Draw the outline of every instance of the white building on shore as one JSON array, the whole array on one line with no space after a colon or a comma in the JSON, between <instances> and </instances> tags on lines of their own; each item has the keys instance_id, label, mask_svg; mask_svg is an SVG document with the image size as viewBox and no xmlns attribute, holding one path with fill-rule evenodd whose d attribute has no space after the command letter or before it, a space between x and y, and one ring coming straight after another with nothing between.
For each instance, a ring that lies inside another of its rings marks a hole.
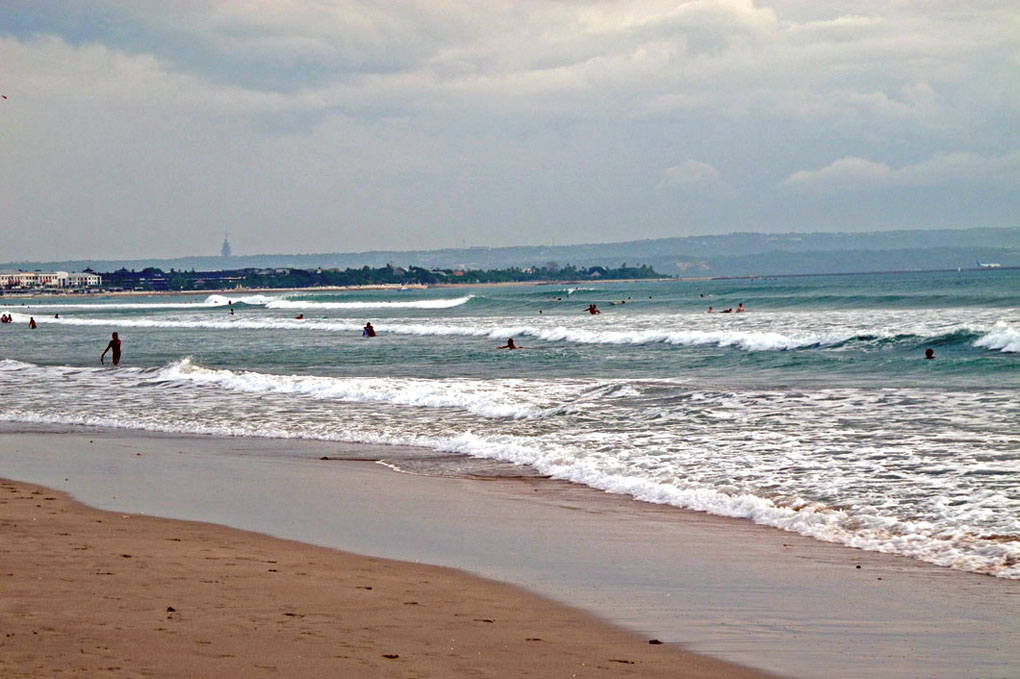
<instances>
[{"instance_id":1,"label":"white building on shore","mask_svg":"<svg viewBox=\"0 0 1020 679\"><path fill-rule=\"evenodd\" d=\"M17 272L0 272L0 289L6 290L42 288L57 289L74 289L98 286L102 281L100 275L90 272L75 272L71 273L62 271L47 272L35 271L31 272L19 271Z\"/></svg>"}]
</instances>

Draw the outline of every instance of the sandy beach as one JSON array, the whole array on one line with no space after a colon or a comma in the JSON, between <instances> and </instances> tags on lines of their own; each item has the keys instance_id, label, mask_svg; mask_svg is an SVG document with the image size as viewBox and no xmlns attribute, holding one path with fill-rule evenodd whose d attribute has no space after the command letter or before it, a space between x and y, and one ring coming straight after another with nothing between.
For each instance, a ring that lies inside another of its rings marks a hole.
<instances>
[{"instance_id":1,"label":"sandy beach","mask_svg":"<svg viewBox=\"0 0 1020 679\"><path fill-rule=\"evenodd\" d=\"M493 480L424 477L395 472L369 460L398 456L398 449L325 443L146 434L73 428L61 432L10 424L0 427L0 475L58 489L112 513L99 513L42 488L9 483L3 491L1 572L5 581L5 658L27 676L50 676L46 667L119 668L115 676L257 676L275 666L284 676L337 676L338 663L356 663L358 676L755 676L746 666L789 677L1010 677L1020 666L1015 634L1020 618L1017 582L929 566L909 559L855 550L739 521L653 505L541 478ZM311 544L392 559L358 557Z\"/></svg>"},{"instance_id":2,"label":"sandy beach","mask_svg":"<svg viewBox=\"0 0 1020 679\"><path fill-rule=\"evenodd\" d=\"M245 676L350 677L643 677L752 678L766 675L657 643L612 627L591 616L508 586L450 569L365 557L213 525L94 510L44 487L5 481L0 482L0 576L3 580L0 674L7 677L44 677L64 673L119 677L240 677Z\"/></svg>"}]
</instances>

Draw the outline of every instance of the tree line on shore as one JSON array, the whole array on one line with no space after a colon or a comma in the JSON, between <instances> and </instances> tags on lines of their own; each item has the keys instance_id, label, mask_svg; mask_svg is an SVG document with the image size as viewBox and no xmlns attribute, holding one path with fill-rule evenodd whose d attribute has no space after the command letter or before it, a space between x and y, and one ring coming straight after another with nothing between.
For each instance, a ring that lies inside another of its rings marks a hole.
<instances>
[{"instance_id":1,"label":"tree line on shore","mask_svg":"<svg viewBox=\"0 0 1020 679\"><path fill-rule=\"evenodd\" d=\"M647 265L629 266L625 263L615 268L599 266L579 267L550 262L541 267L515 267L485 270L433 269L411 266L406 268L389 265L377 268L319 269L310 270L294 268L257 269L253 268L218 271L182 271L171 269L167 272L153 266L139 271L123 269L102 274L102 288L129 290L210 290L239 287L250 288L291 288L378 285L432 285L448 283L476 284L481 283L640 279L666 278Z\"/></svg>"}]
</instances>

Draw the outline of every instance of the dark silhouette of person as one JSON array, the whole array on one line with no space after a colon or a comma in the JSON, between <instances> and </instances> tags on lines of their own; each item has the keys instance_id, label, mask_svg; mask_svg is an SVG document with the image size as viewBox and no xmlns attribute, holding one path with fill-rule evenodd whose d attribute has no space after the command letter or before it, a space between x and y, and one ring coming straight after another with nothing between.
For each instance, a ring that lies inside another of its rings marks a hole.
<instances>
[{"instance_id":1,"label":"dark silhouette of person","mask_svg":"<svg viewBox=\"0 0 1020 679\"><path fill-rule=\"evenodd\" d=\"M35 329L37 328L37 324L33 317L30 317L29 326L30 329Z\"/></svg>"},{"instance_id":2,"label":"dark silhouette of person","mask_svg":"<svg viewBox=\"0 0 1020 679\"><path fill-rule=\"evenodd\" d=\"M507 341L507 344L496 348L499 349L507 349L510 350L519 349L524 348L516 345L513 338L509 338Z\"/></svg>"},{"instance_id":3,"label":"dark silhouette of person","mask_svg":"<svg viewBox=\"0 0 1020 679\"><path fill-rule=\"evenodd\" d=\"M363 329L363 337L376 337L376 332L374 328L369 321Z\"/></svg>"},{"instance_id":4,"label":"dark silhouette of person","mask_svg":"<svg viewBox=\"0 0 1020 679\"><path fill-rule=\"evenodd\" d=\"M119 364L121 353L121 341L118 336L118 332L112 332L112 338L101 355L101 363L105 365L105 356L107 351L111 351L112 360L113 366L118 366Z\"/></svg>"},{"instance_id":5,"label":"dark silhouette of person","mask_svg":"<svg viewBox=\"0 0 1020 679\"><path fill-rule=\"evenodd\" d=\"M589 314L594 315L602 313L600 311L595 304L590 304L586 310Z\"/></svg>"},{"instance_id":6,"label":"dark silhouette of person","mask_svg":"<svg viewBox=\"0 0 1020 679\"><path fill-rule=\"evenodd\" d=\"M925 350L925 359L930 360L931 360L935 358L934 351L933 349L929 348Z\"/></svg>"}]
</instances>

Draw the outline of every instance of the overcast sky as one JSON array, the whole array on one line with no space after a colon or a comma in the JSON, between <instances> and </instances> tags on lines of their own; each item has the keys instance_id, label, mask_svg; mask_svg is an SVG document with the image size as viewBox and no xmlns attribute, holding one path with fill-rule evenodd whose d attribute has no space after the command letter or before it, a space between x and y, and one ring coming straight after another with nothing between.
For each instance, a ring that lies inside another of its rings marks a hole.
<instances>
[{"instance_id":1,"label":"overcast sky","mask_svg":"<svg viewBox=\"0 0 1020 679\"><path fill-rule=\"evenodd\" d=\"M2 0L0 9L0 127L0 261L214 255L228 230L235 254L281 253L596 242L742 231L853 231L924 227L1015 226L1020 222L1020 11L1015 1L887 0L505 1L450 2L403 0L324 1Z\"/></svg>"}]
</instances>

